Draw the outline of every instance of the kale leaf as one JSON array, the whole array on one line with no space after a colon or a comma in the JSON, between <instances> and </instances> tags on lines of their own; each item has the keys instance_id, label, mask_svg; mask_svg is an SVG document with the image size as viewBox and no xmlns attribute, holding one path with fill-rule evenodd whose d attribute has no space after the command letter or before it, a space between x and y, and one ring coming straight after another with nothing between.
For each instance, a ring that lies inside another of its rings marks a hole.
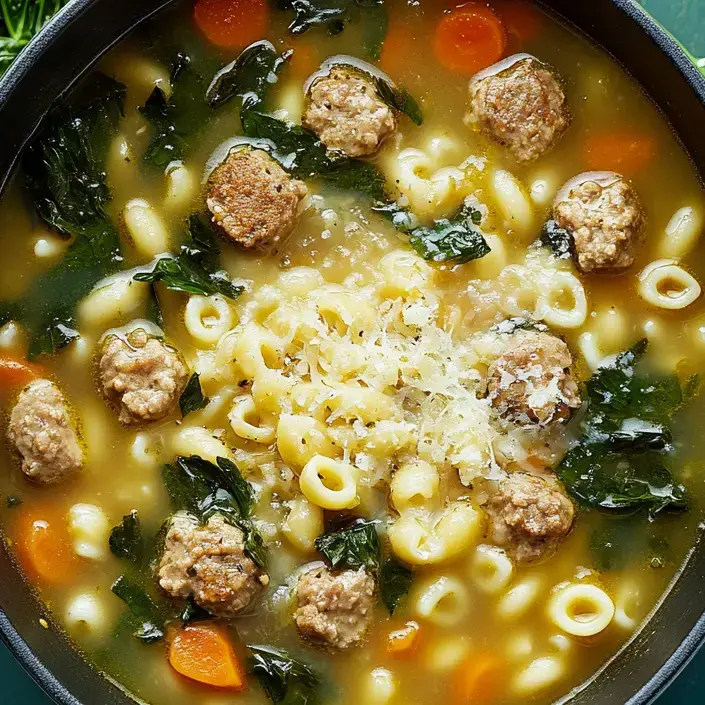
<instances>
[{"instance_id":1,"label":"kale leaf","mask_svg":"<svg viewBox=\"0 0 705 705\"><path fill-rule=\"evenodd\" d=\"M208 397L204 396L200 381L200 375L197 373L193 373L180 397L179 402L182 417L186 416L190 413L198 411L206 407L209 401Z\"/></svg>"},{"instance_id":2,"label":"kale leaf","mask_svg":"<svg viewBox=\"0 0 705 705\"><path fill-rule=\"evenodd\" d=\"M568 452L556 471L570 493L584 505L609 509L647 508L650 517L667 507L681 508L686 505L685 490L674 479L665 462L672 448L669 424L673 415L682 405L685 398L679 382L675 376L654 375L637 369L637 364L645 351L647 342L643 340L618 356L612 363L599 368L586 385L587 410L579 421L580 439Z\"/></svg>"},{"instance_id":3,"label":"kale leaf","mask_svg":"<svg viewBox=\"0 0 705 705\"><path fill-rule=\"evenodd\" d=\"M315 542L316 547L327 559L333 568L340 567L356 568L363 567L375 569L380 565L381 548L375 522L358 518L348 526L338 530L330 532L318 537Z\"/></svg>"},{"instance_id":4,"label":"kale leaf","mask_svg":"<svg viewBox=\"0 0 705 705\"><path fill-rule=\"evenodd\" d=\"M270 41L262 40L252 44L242 51L236 59L218 72L212 81L206 93L206 99L211 108L217 108L236 96L241 99L241 111L245 112L259 105L264 101L266 90L293 53L290 49L280 55Z\"/></svg>"},{"instance_id":5,"label":"kale leaf","mask_svg":"<svg viewBox=\"0 0 705 705\"><path fill-rule=\"evenodd\" d=\"M151 271L134 274L134 280L145 282L161 282L169 289L191 294L210 295L219 294L232 299L239 297L243 291L243 287L233 284L226 272L219 268L219 257L220 251L214 234L200 215L192 215L189 221L187 241L181 248L179 253L176 257L169 256L158 259Z\"/></svg>"},{"instance_id":6,"label":"kale leaf","mask_svg":"<svg viewBox=\"0 0 705 705\"><path fill-rule=\"evenodd\" d=\"M121 523L113 528L110 533L109 542L110 550L117 558L126 559L136 564L140 564L143 558L145 549L141 523L138 517L136 510L132 510L129 514L124 516Z\"/></svg>"},{"instance_id":7,"label":"kale leaf","mask_svg":"<svg viewBox=\"0 0 705 705\"><path fill-rule=\"evenodd\" d=\"M110 140L122 115L125 93L124 85L102 74L94 74L79 88L74 105L58 105L46 117L36 137L24 153L23 170L38 213L52 229L64 237L73 239L64 256L57 264L35 280L21 300L13 304L15 315L29 328L31 335L28 357L54 353L78 337L74 321L74 308L99 280L119 269L121 259L119 235L111 223L105 208L111 197L107 184L104 165ZM0 313L8 312L6 304L0 307Z\"/></svg>"},{"instance_id":8,"label":"kale leaf","mask_svg":"<svg viewBox=\"0 0 705 705\"><path fill-rule=\"evenodd\" d=\"M180 52L173 62L170 74L171 92L168 98L164 90L158 86L154 88L144 105L138 109L153 126L154 134L143 156L143 160L149 165L164 170L171 162L182 160L186 155L189 139L193 137L204 124L206 116L203 100L203 81L192 67L190 57Z\"/></svg>"},{"instance_id":9,"label":"kale leaf","mask_svg":"<svg viewBox=\"0 0 705 705\"><path fill-rule=\"evenodd\" d=\"M191 456L178 456L173 463L165 465L163 469L163 479L173 505L177 509L185 509L204 522L217 513L222 515L225 520L241 529L245 536L245 550L256 563L263 567L267 558L262 539L251 519L255 498L254 491L250 483L245 480L234 463L226 458L218 457L215 464L198 456Z\"/></svg>"},{"instance_id":10,"label":"kale leaf","mask_svg":"<svg viewBox=\"0 0 705 705\"><path fill-rule=\"evenodd\" d=\"M252 655L250 671L257 679L273 703L284 703L288 705L315 705L319 700L319 688L321 684L321 677L308 665L291 657L286 651L263 645L249 645L248 648Z\"/></svg>"},{"instance_id":11,"label":"kale leaf","mask_svg":"<svg viewBox=\"0 0 705 705\"><path fill-rule=\"evenodd\" d=\"M390 557L382 563L379 575L379 587L382 600L391 614L393 614L400 602L409 592L413 579L413 572L408 568L400 563L393 557Z\"/></svg>"},{"instance_id":12,"label":"kale leaf","mask_svg":"<svg viewBox=\"0 0 705 705\"><path fill-rule=\"evenodd\" d=\"M140 584L126 575L122 575L113 583L111 591L127 605L136 624L133 635L145 643L152 643L164 638L164 618L161 611Z\"/></svg>"},{"instance_id":13,"label":"kale leaf","mask_svg":"<svg viewBox=\"0 0 705 705\"><path fill-rule=\"evenodd\" d=\"M555 220L549 219L544 225L540 238L543 245L551 249L556 258L561 259L567 259L574 258L575 254L575 244L572 234L567 230L558 226Z\"/></svg>"},{"instance_id":14,"label":"kale leaf","mask_svg":"<svg viewBox=\"0 0 705 705\"><path fill-rule=\"evenodd\" d=\"M185 625L196 621L208 620L212 619L212 615L206 610L197 605L194 600L191 594L186 600L184 607L179 615L179 618Z\"/></svg>"},{"instance_id":15,"label":"kale leaf","mask_svg":"<svg viewBox=\"0 0 705 705\"><path fill-rule=\"evenodd\" d=\"M418 254L426 260L437 262L455 262L461 264L483 257L490 252L490 248L480 230L475 227L480 221L481 215L477 210L464 205L453 218L436 220L432 227L419 226L409 232L409 242Z\"/></svg>"},{"instance_id":16,"label":"kale leaf","mask_svg":"<svg viewBox=\"0 0 705 705\"><path fill-rule=\"evenodd\" d=\"M154 283L151 283L149 289L145 313L145 318L156 325L160 329L164 329L164 322L161 307Z\"/></svg>"},{"instance_id":17,"label":"kale leaf","mask_svg":"<svg viewBox=\"0 0 705 705\"><path fill-rule=\"evenodd\" d=\"M402 88L396 89L389 85L386 81L379 77L375 77L375 84L378 94L383 101L391 107L407 115L415 125L419 126L423 124L423 116L420 108L417 102L406 89Z\"/></svg>"}]
</instances>

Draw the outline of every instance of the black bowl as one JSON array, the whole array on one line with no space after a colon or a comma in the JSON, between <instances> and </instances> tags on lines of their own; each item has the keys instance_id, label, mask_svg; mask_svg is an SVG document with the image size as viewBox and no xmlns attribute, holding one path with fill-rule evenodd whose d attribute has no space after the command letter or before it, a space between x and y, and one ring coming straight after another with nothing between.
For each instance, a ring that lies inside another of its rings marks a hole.
<instances>
[{"instance_id":1,"label":"black bowl","mask_svg":"<svg viewBox=\"0 0 705 705\"><path fill-rule=\"evenodd\" d=\"M34 40L0 82L0 189L4 189L21 149L53 101L70 87L99 57L135 26L169 4L172 0L73 0ZM644 88L667 117L701 174L705 174L705 141L701 135L705 120L705 79L675 41L630 0L550 0L545 4L612 54ZM705 549L698 543L660 607L623 652L616 656L597 674L587 688L571 696L575 705L642 705L651 701L675 678L705 639ZM0 541L0 636L39 685L61 705L129 705L134 702L117 685L95 672L59 632L41 627L38 605L7 553L5 544Z\"/></svg>"}]
</instances>

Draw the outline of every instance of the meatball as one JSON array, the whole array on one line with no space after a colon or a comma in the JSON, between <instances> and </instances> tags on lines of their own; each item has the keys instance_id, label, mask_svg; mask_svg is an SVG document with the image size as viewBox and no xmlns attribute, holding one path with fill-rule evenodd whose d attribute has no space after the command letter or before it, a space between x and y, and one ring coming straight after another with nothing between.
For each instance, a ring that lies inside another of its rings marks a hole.
<instances>
[{"instance_id":1,"label":"meatball","mask_svg":"<svg viewBox=\"0 0 705 705\"><path fill-rule=\"evenodd\" d=\"M618 271L630 267L634 260L634 249L640 243L644 222L643 212L638 196L632 187L618 174L597 172L584 174L572 180L560 191L553 209L554 218L558 225L572 233L578 266L582 272L605 271Z\"/></svg>"},{"instance_id":2,"label":"meatball","mask_svg":"<svg viewBox=\"0 0 705 705\"><path fill-rule=\"evenodd\" d=\"M8 431L8 438L22 458L22 470L30 479L43 483L52 483L60 480L81 467L83 463L83 453L63 395L54 383L45 379L39 379L30 383L20 394L10 416Z\"/></svg>"},{"instance_id":3,"label":"meatball","mask_svg":"<svg viewBox=\"0 0 705 705\"><path fill-rule=\"evenodd\" d=\"M518 161L523 162L534 160L552 147L569 125L570 115L563 90L553 70L529 55L517 55L486 69L470 81L470 108L465 120L492 139L507 147Z\"/></svg>"},{"instance_id":4,"label":"meatball","mask_svg":"<svg viewBox=\"0 0 705 705\"><path fill-rule=\"evenodd\" d=\"M375 580L363 569L333 572L324 567L304 573L299 579L296 590L297 608L294 614L294 620L301 635L321 645L339 649L345 649L357 645L361 642L371 623L375 601Z\"/></svg>"},{"instance_id":5,"label":"meatball","mask_svg":"<svg viewBox=\"0 0 705 705\"><path fill-rule=\"evenodd\" d=\"M195 518L184 512L177 512L170 522L158 571L159 584L170 596L184 598L192 596L197 605L218 617L229 618L245 610L270 579L244 551L244 533L237 527L227 523L221 515L215 513L203 527Z\"/></svg>"},{"instance_id":6,"label":"meatball","mask_svg":"<svg viewBox=\"0 0 705 705\"><path fill-rule=\"evenodd\" d=\"M488 371L488 393L492 404L500 416L520 425L529 424L546 425L554 421L568 419L572 409L579 407L581 403L577 386L569 371L572 359L569 349L562 340L546 332L521 330L511 334L507 347L501 357L491 364Z\"/></svg>"},{"instance_id":7,"label":"meatball","mask_svg":"<svg viewBox=\"0 0 705 705\"><path fill-rule=\"evenodd\" d=\"M485 507L489 520L490 537L494 543L504 548L517 563L530 563L549 556L570 530L574 519L574 507L557 482L521 472L514 472L506 479L500 482L495 493L491 495Z\"/></svg>"},{"instance_id":8,"label":"meatball","mask_svg":"<svg viewBox=\"0 0 705 705\"><path fill-rule=\"evenodd\" d=\"M118 409L120 423L127 425L139 424L159 420L170 414L185 387L188 379L188 370L179 353L157 338L149 336L144 329L136 329L125 338L113 335L106 339L99 365L100 379L105 395Z\"/></svg>"},{"instance_id":9,"label":"meatball","mask_svg":"<svg viewBox=\"0 0 705 705\"><path fill-rule=\"evenodd\" d=\"M328 149L341 151L351 157L370 156L377 151L385 139L396 131L396 117L393 109L382 101L371 78L363 72L347 66L334 66L328 74L315 80L309 89L307 106L302 118L302 124L316 133Z\"/></svg>"},{"instance_id":10,"label":"meatball","mask_svg":"<svg viewBox=\"0 0 705 705\"><path fill-rule=\"evenodd\" d=\"M308 190L303 182L293 179L266 151L248 148L242 148L230 152L224 162L214 169L208 180L206 188L206 204L212 215L213 220L228 238L245 248L265 248L288 237L296 227Z\"/></svg>"}]
</instances>

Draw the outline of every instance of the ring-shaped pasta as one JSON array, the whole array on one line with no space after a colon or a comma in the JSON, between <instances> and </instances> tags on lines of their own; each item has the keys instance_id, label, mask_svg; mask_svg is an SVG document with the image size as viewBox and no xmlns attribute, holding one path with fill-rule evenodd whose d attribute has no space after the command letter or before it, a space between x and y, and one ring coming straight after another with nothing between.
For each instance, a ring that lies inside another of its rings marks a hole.
<instances>
[{"instance_id":1,"label":"ring-shaped pasta","mask_svg":"<svg viewBox=\"0 0 705 705\"><path fill-rule=\"evenodd\" d=\"M514 567L512 562L503 550L497 547L488 545L480 545L476 549L471 559L470 574L475 585L483 592L487 594L498 594L507 588L512 578Z\"/></svg>"},{"instance_id":2,"label":"ring-shaped pasta","mask_svg":"<svg viewBox=\"0 0 705 705\"><path fill-rule=\"evenodd\" d=\"M276 434L277 440L277 448L282 459L295 473L302 468L316 455L331 457L338 455L340 451L336 448L328 436L326 426L321 422L307 415L281 414L279 418Z\"/></svg>"},{"instance_id":3,"label":"ring-shaped pasta","mask_svg":"<svg viewBox=\"0 0 705 705\"><path fill-rule=\"evenodd\" d=\"M615 613L615 607L613 601L605 591L594 585L586 583L574 583L552 594L548 604L548 614L553 623L568 635L583 637L592 636L604 630L611 622Z\"/></svg>"},{"instance_id":4,"label":"ring-shaped pasta","mask_svg":"<svg viewBox=\"0 0 705 705\"><path fill-rule=\"evenodd\" d=\"M324 520L322 508L313 504L303 497L298 497L288 503L289 512L282 525L282 531L290 543L298 550L302 552L311 552L315 550L315 539L324 533Z\"/></svg>"},{"instance_id":5,"label":"ring-shaped pasta","mask_svg":"<svg viewBox=\"0 0 705 705\"><path fill-rule=\"evenodd\" d=\"M518 180L510 173L504 170L498 170L493 174L492 184L497 205L502 216L506 222L509 230L516 231L521 235L525 235L531 232L534 219L534 214L532 204Z\"/></svg>"},{"instance_id":6,"label":"ring-shaped pasta","mask_svg":"<svg viewBox=\"0 0 705 705\"><path fill-rule=\"evenodd\" d=\"M639 274L638 292L643 300L656 307L671 310L680 310L694 303L701 296L701 286L695 278L672 260L663 259L652 262Z\"/></svg>"},{"instance_id":7,"label":"ring-shaped pasta","mask_svg":"<svg viewBox=\"0 0 705 705\"><path fill-rule=\"evenodd\" d=\"M191 295L185 309L184 320L186 328L196 344L201 347L213 347L233 326L233 316L231 308L225 299L219 295L207 296Z\"/></svg>"},{"instance_id":8,"label":"ring-shaped pasta","mask_svg":"<svg viewBox=\"0 0 705 705\"><path fill-rule=\"evenodd\" d=\"M312 503L324 509L333 510L351 509L359 503L356 480L353 467L347 463L337 461L321 455L316 455L306 464L299 478L299 485L304 496Z\"/></svg>"},{"instance_id":9,"label":"ring-shaped pasta","mask_svg":"<svg viewBox=\"0 0 705 705\"><path fill-rule=\"evenodd\" d=\"M694 247L701 234L703 225L703 216L701 211L688 206L678 209L673 215L666 226L664 235L658 248L659 257L679 259L688 254Z\"/></svg>"},{"instance_id":10,"label":"ring-shaped pasta","mask_svg":"<svg viewBox=\"0 0 705 705\"><path fill-rule=\"evenodd\" d=\"M449 627L459 624L466 616L469 610L470 601L468 591L464 584L454 577L442 576L420 587L414 596L413 603L413 611L420 618L442 627Z\"/></svg>"},{"instance_id":11,"label":"ring-shaped pasta","mask_svg":"<svg viewBox=\"0 0 705 705\"><path fill-rule=\"evenodd\" d=\"M615 625L627 630L632 630L638 625L638 615L641 604L641 596L637 587L631 583L626 583L619 586L616 592L615 599L615 612L613 621Z\"/></svg>"},{"instance_id":12,"label":"ring-shaped pasta","mask_svg":"<svg viewBox=\"0 0 705 705\"><path fill-rule=\"evenodd\" d=\"M420 460L405 465L395 472L390 485L390 498L395 509L400 513L415 508L422 508L438 495L440 484L440 478L437 469L427 462Z\"/></svg>"},{"instance_id":13,"label":"ring-shaped pasta","mask_svg":"<svg viewBox=\"0 0 705 705\"><path fill-rule=\"evenodd\" d=\"M537 291L530 279L526 268L521 265L509 265L500 272L497 279L502 293L500 297L500 306L503 312L509 316L522 317L535 311L537 303Z\"/></svg>"},{"instance_id":14,"label":"ring-shaped pasta","mask_svg":"<svg viewBox=\"0 0 705 705\"><path fill-rule=\"evenodd\" d=\"M566 271L556 271L548 281L548 290L540 293L537 300L536 316L552 327L573 329L584 325L588 311L587 298L583 286L577 277ZM568 306L562 306L567 295L568 301Z\"/></svg>"},{"instance_id":15,"label":"ring-shaped pasta","mask_svg":"<svg viewBox=\"0 0 705 705\"><path fill-rule=\"evenodd\" d=\"M565 672L565 664L559 658L548 656L535 659L516 676L511 687L517 695L526 696L531 696L553 685L562 677Z\"/></svg>"},{"instance_id":16,"label":"ring-shaped pasta","mask_svg":"<svg viewBox=\"0 0 705 705\"><path fill-rule=\"evenodd\" d=\"M529 608L537 599L541 590L541 582L535 575L527 578L513 586L500 600L497 606L498 615L505 619L516 619L526 612Z\"/></svg>"},{"instance_id":17,"label":"ring-shaped pasta","mask_svg":"<svg viewBox=\"0 0 705 705\"><path fill-rule=\"evenodd\" d=\"M232 429L235 434L244 439L253 441L264 444L270 444L274 442L276 435L276 429L274 425L263 423L253 399L250 395L237 397L234 401L233 406L228 415L228 419ZM249 421L256 421L260 423L252 423Z\"/></svg>"},{"instance_id":18,"label":"ring-shaped pasta","mask_svg":"<svg viewBox=\"0 0 705 705\"><path fill-rule=\"evenodd\" d=\"M148 257L153 257L159 254L166 252L170 249L170 235L160 216L150 204L145 199L133 199L126 204L123 213L124 222L131 237L135 247L139 254Z\"/></svg>"}]
</instances>

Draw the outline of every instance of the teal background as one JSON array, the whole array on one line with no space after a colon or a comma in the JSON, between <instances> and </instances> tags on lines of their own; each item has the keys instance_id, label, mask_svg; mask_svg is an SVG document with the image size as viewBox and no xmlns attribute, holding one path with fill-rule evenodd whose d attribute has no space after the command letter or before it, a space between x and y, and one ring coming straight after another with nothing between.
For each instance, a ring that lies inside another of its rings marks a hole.
<instances>
[{"instance_id":1,"label":"teal background","mask_svg":"<svg viewBox=\"0 0 705 705\"><path fill-rule=\"evenodd\" d=\"M642 0L641 4L685 45L696 56L705 58L705 0ZM0 702L4 705L14 705L18 703L25 705L51 705L51 700L45 696L4 647L0 644ZM659 700L657 705L680 705L705 703L705 650L702 650L686 668L677 680ZM576 2L585 2L590 0L576 0ZM100 705L98 702L89 705Z\"/></svg>"}]
</instances>

